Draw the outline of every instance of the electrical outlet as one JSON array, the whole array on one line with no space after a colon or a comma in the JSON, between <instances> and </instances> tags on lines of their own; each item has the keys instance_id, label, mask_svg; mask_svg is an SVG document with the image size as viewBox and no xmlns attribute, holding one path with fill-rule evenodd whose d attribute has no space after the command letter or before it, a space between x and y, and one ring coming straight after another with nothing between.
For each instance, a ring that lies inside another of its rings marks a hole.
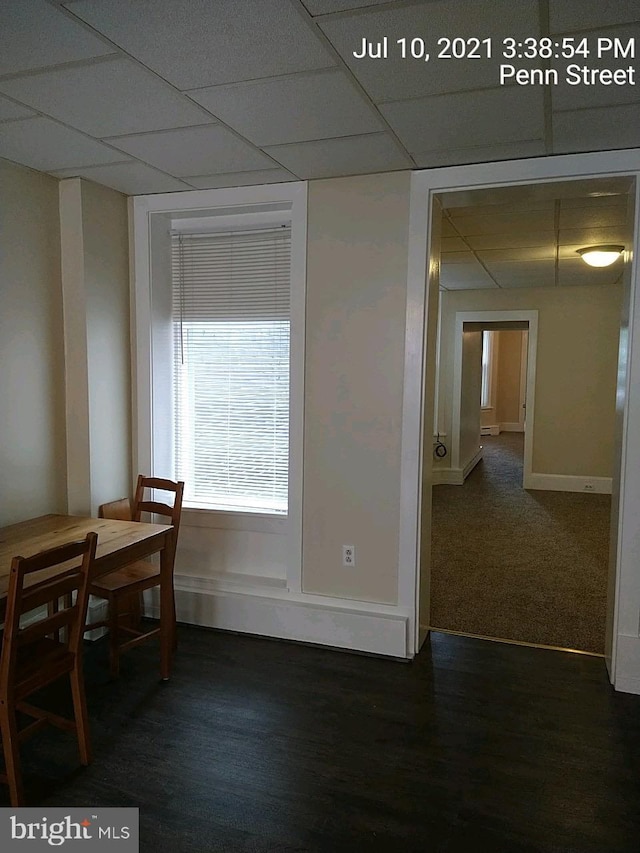
<instances>
[{"instance_id":1,"label":"electrical outlet","mask_svg":"<svg viewBox=\"0 0 640 853\"><path fill-rule=\"evenodd\" d=\"M342 545L343 557L343 567L355 567L356 563L355 550L355 545Z\"/></svg>"}]
</instances>

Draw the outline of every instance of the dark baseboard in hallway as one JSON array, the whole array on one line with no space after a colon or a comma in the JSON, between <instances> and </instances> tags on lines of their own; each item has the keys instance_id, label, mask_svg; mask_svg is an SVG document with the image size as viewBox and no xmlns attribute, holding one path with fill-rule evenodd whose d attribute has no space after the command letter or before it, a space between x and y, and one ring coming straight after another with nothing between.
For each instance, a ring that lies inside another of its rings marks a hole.
<instances>
[{"instance_id":1,"label":"dark baseboard in hallway","mask_svg":"<svg viewBox=\"0 0 640 853\"><path fill-rule=\"evenodd\" d=\"M497 437L483 436L484 457L462 486L437 485L433 491L431 593L431 625L475 636L488 636L603 654L604 642L611 500L609 495L557 492L522 489L522 433L504 433Z\"/></svg>"}]
</instances>

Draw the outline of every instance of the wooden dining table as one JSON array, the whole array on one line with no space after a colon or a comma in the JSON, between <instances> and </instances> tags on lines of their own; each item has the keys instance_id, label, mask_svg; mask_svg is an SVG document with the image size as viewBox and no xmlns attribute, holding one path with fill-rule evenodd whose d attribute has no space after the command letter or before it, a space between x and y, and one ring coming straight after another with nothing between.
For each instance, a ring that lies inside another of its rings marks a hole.
<instances>
[{"instance_id":1,"label":"wooden dining table","mask_svg":"<svg viewBox=\"0 0 640 853\"><path fill-rule=\"evenodd\" d=\"M15 556L28 557L47 549L72 541L83 540L88 532L95 531L98 535L97 549L94 564L93 579L124 567L135 561L158 553L160 558L160 624L161 676L164 681L170 677L174 643L175 617L173 579L170 555L173 528L169 525L49 514L0 528L0 620L4 620L11 562ZM64 564L51 570L51 574L63 573L66 568ZM44 572L38 580L44 580Z\"/></svg>"}]
</instances>

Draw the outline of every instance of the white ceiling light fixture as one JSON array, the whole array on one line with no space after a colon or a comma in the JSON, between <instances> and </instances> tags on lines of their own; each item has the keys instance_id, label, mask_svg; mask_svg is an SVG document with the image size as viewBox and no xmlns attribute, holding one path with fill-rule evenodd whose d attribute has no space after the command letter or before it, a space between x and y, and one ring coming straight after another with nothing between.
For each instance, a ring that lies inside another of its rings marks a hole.
<instances>
[{"instance_id":1,"label":"white ceiling light fixture","mask_svg":"<svg viewBox=\"0 0 640 853\"><path fill-rule=\"evenodd\" d=\"M587 264L593 267L605 267L614 263L622 254L624 250L624 246L618 245L596 245L578 250L577 252Z\"/></svg>"}]
</instances>

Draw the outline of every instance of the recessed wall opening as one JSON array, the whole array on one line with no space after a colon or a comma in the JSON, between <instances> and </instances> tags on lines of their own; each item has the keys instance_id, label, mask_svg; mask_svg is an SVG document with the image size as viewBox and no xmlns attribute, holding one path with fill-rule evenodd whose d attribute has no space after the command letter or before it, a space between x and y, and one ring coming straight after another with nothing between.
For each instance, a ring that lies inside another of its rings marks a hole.
<instances>
[{"instance_id":1,"label":"recessed wall opening","mask_svg":"<svg viewBox=\"0 0 640 853\"><path fill-rule=\"evenodd\" d=\"M611 492L616 472L616 387L621 325L625 300L625 276L630 276L628 254L608 267L589 268L577 251L595 244L619 244L629 248L632 242L635 181L631 176L610 177L438 193L434 199L432 248L439 242L439 331L432 455L425 428L423 479L431 476L433 509L423 501L423 528L430 541L430 628L604 655L610 573Z\"/></svg>"}]
</instances>

